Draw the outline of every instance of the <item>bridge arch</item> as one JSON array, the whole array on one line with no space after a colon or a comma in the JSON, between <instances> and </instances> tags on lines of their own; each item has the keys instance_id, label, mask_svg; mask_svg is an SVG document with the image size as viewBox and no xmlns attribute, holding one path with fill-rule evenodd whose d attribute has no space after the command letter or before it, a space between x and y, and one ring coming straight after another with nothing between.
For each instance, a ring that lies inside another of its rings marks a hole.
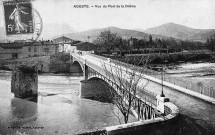
<instances>
[{"instance_id":1,"label":"bridge arch","mask_svg":"<svg viewBox=\"0 0 215 135\"><path fill-rule=\"evenodd\" d=\"M94 81L92 80L102 81L107 83L103 78L94 76L92 76L88 78L88 81Z\"/></svg>"},{"instance_id":2,"label":"bridge arch","mask_svg":"<svg viewBox=\"0 0 215 135\"><path fill-rule=\"evenodd\" d=\"M103 79L99 77L91 77L86 80L81 81L81 96L82 98L86 98L95 100L103 102L112 102L112 97L110 91L112 89L113 89L109 84L108 82L107 82Z\"/></svg>"},{"instance_id":3,"label":"bridge arch","mask_svg":"<svg viewBox=\"0 0 215 135\"><path fill-rule=\"evenodd\" d=\"M78 61L77 60L73 61L73 62L70 66L70 72L73 73L84 73L84 68L83 64L82 64Z\"/></svg>"}]
</instances>

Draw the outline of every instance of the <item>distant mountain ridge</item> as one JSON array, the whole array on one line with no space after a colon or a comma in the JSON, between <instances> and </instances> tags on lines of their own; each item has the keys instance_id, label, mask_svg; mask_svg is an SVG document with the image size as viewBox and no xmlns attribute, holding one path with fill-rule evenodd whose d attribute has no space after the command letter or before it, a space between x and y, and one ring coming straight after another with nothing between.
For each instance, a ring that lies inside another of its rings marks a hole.
<instances>
[{"instance_id":1,"label":"distant mountain ridge","mask_svg":"<svg viewBox=\"0 0 215 135\"><path fill-rule=\"evenodd\" d=\"M81 32L66 34L67 35L64 35L68 37L76 40L87 41L89 40L92 41L98 37L102 31L109 30L113 33L115 33L125 39L128 39L132 37L134 38L143 39L147 39L149 38L149 34L142 32L134 30L123 29L115 27L108 27L106 28L98 29L94 29ZM159 35L157 35L153 34L152 37L155 38L167 38L167 37Z\"/></svg>"},{"instance_id":2,"label":"distant mountain ridge","mask_svg":"<svg viewBox=\"0 0 215 135\"><path fill-rule=\"evenodd\" d=\"M98 29L93 29L80 32L76 32L74 28L71 27L67 24L61 24L63 25L57 24L45 24L43 27L43 31L40 38L45 40L47 39L51 39L56 38L62 36L62 35L75 40L86 41L92 41L97 38L102 31L109 30L113 33L117 33L120 36L125 39L128 39L132 37L135 38L142 39L146 39L148 40L150 34L152 35L153 39L158 38L170 38L170 37L178 39L196 41L200 41L204 42L210 37L215 35L215 29L196 29L181 25L173 23L168 23L153 28L145 29L147 30L135 29L136 30L123 29L115 27L110 27ZM0 41L6 41L4 34L5 36L4 28L0 26Z\"/></svg>"},{"instance_id":3,"label":"distant mountain ridge","mask_svg":"<svg viewBox=\"0 0 215 135\"><path fill-rule=\"evenodd\" d=\"M146 29L144 32L150 34L157 34L165 36L170 37L176 38L184 40L199 41L206 41L207 39L208 38L214 34L215 34L215 29L196 29L185 26L179 24L171 23L167 23L153 28Z\"/></svg>"}]
</instances>

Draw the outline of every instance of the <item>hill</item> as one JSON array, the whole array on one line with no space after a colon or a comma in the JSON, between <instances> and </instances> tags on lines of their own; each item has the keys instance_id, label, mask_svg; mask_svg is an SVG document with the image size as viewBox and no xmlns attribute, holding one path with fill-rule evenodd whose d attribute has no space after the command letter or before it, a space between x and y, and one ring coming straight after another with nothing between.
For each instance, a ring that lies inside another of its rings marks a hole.
<instances>
[{"instance_id":1,"label":"hill","mask_svg":"<svg viewBox=\"0 0 215 135\"><path fill-rule=\"evenodd\" d=\"M196 29L177 24L173 23L169 23L165 24L152 28L147 29L143 31L143 30L139 29L131 30L127 29L123 29L115 27L110 27L98 29L93 29L85 31L80 32L76 32L72 27L67 24L57 24L51 23L53 24L44 24L42 33L40 37L40 39L51 39L62 36L63 35L70 38L75 40L86 41L92 41L97 38L102 31L109 30L113 33L117 33L120 36L125 39L128 39L132 37L134 38L143 39L147 39L147 41L150 34L151 34L153 38L153 39L158 38L165 38L172 37L178 39L194 41L199 41L204 42L210 37L215 35L215 29ZM5 40L5 32L3 27L0 27L0 43L1 41L12 40L18 40L21 38L17 37L9 37Z\"/></svg>"},{"instance_id":2,"label":"hill","mask_svg":"<svg viewBox=\"0 0 215 135\"><path fill-rule=\"evenodd\" d=\"M112 27L108 27L106 28L98 29L94 29L81 32L67 34L64 36L66 36L72 39L83 41L88 41L88 37L90 41L92 41L97 38L102 31L109 30L113 33L115 33L125 39L128 39L132 37L134 38L143 39L147 39L149 38L149 34L135 30L121 29L122 28ZM156 34L152 35L153 38L166 38L166 37L158 35L154 35Z\"/></svg>"},{"instance_id":3,"label":"hill","mask_svg":"<svg viewBox=\"0 0 215 135\"><path fill-rule=\"evenodd\" d=\"M215 31L214 29L208 30L210 29L195 29L185 26L173 23L168 23L152 28L147 29L143 32L150 34L157 34L169 37L171 37L185 40L198 41L206 41L208 37L211 37L214 33L215 35Z\"/></svg>"}]
</instances>

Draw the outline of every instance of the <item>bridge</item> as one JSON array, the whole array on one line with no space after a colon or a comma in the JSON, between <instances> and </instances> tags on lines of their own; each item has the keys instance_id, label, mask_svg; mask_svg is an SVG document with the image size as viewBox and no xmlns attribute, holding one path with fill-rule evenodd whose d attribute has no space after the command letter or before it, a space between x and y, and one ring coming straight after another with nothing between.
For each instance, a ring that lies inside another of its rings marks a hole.
<instances>
[{"instance_id":1,"label":"bridge","mask_svg":"<svg viewBox=\"0 0 215 135\"><path fill-rule=\"evenodd\" d=\"M163 84L163 88L165 96L169 98L171 102L175 104L179 109L182 114L189 117L193 119L197 119L201 126L205 127L207 130L209 126L209 135L212 131L214 134L215 120L215 104L214 106L215 100L215 92L210 89L204 89L204 92L202 93L196 89L191 85L189 88L186 84L186 82L182 82L180 86L177 79L171 78L167 78L165 75ZM80 67L84 73L85 81L95 77L100 78L105 81L112 86L118 91L119 87L116 82L111 82L110 74L109 77L105 68L109 67L113 68L119 64L114 65L114 61L107 58L91 54L87 55L82 55L72 54L73 57L72 62L78 64L78 62ZM161 94L162 88L161 90L162 82L159 75L155 75L146 70L146 73L142 76L139 84L137 85L139 93L136 97L144 101L146 99L152 108L156 108L157 104L157 100L156 96ZM149 82L147 86L142 89L147 82ZM137 108L137 117L142 114L138 114ZM205 123L202 126L201 123Z\"/></svg>"},{"instance_id":2,"label":"bridge","mask_svg":"<svg viewBox=\"0 0 215 135\"><path fill-rule=\"evenodd\" d=\"M144 76L141 72L137 71L133 71L134 69L122 66L122 64L117 63L110 59L93 55L86 55L72 54L72 62L71 67L72 65L71 72L78 72L83 71L84 79L85 81L89 81L97 79L102 80L105 82L115 90L117 94L123 97L124 102L129 106L129 102L131 102L131 108L130 110L135 117L137 118L138 122L115 126L106 128L106 132L109 134L118 134L127 131L131 133L137 133L143 130L145 125L152 123L159 123L162 121L167 121L176 118L179 112L178 107L171 103L168 98L164 97L159 94L156 96L154 96L149 93L145 92L144 86L145 88L149 81L143 81ZM82 89L81 94L82 97L88 96L89 94L97 96L99 92L100 95L105 94L105 92L96 90L94 91L83 91Z\"/></svg>"}]
</instances>

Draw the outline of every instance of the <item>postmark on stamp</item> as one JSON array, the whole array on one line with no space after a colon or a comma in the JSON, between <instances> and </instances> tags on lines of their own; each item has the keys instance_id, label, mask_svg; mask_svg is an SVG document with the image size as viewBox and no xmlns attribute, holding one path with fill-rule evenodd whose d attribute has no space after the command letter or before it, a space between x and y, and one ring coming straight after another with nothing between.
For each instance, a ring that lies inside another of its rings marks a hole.
<instances>
[{"instance_id":1,"label":"postmark on stamp","mask_svg":"<svg viewBox=\"0 0 215 135\"><path fill-rule=\"evenodd\" d=\"M32 5L29 1L16 2L14 1L4 1L3 4L5 20L5 25L6 35L10 35L25 34L30 34L34 32L33 20Z\"/></svg>"}]
</instances>

